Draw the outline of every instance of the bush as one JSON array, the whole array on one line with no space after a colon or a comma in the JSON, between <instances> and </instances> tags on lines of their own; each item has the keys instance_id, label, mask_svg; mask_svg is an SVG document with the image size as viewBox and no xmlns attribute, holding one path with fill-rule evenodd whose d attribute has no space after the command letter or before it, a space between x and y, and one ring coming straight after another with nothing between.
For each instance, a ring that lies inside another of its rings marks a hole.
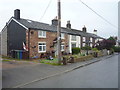
<instances>
[{"instance_id":1,"label":"bush","mask_svg":"<svg viewBox=\"0 0 120 90\"><path fill-rule=\"evenodd\" d=\"M93 51L97 51L99 49L95 48L92 48Z\"/></svg>"},{"instance_id":2,"label":"bush","mask_svg":"<svg viewBox=\"0 0 120 90\"><path fill-rule=\"evenodd\" d=\"M120 52L120 47L118 47L114 46L113 48L114 52Z\"/></svg>"},{"instance_id":3,"label":"bush","mask_svg":"<svg viewBox=\"0 0 120 90\"><path fill-rule=\"evenodd\" d=\"M82 50L91 50L91 47L86 45L85 47L82 47Z\"/></svg>"},{"instance_id":4,"label":"bush","mask_svg":"<svg viewBox=\"0 0 120 90\"><path fill-rule=\"evenodd\" d=\"M74 47L76 48L72 48L72 54L79 54L80 52L80 48Z\"/></svg>"}]
</instances>

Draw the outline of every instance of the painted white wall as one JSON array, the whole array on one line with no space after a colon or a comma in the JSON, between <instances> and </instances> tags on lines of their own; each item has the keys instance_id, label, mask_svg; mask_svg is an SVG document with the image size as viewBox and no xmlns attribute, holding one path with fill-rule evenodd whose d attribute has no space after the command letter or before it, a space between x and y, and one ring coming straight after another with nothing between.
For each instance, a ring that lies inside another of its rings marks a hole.
<instances>
[{"instance_id":1,"label":"painted white wall","mask_svg":"<svg viewBox=\"0 0 120 90\"><path fill-rule=\"evenodd\" d=\"M76 36L76 47L79 47L80 49L80 36Z\"/></svg>"},{"instance_id":2,"label":"painted white wall","mask_svg":"<svg viewBox=\"0 0 120 90\"><path fill-rule=\"evenodd\" d=\"M71 48L71 35L67 35L69 36L69 52L72 53Z\"/></svg>"},{"instance_id":3,"label":"painted white wall","mask_svg":"<svg viewBox=\"0 0 120 90\"><path fill-rule=\"evenodd\" d=\"M81 45L81 37L80 36L76 36L76 41L72 41L72 35L69 35L69 52L72 53L72 46L71 48L72 44L72 43L76 43L76 47L80 47L79 48L81 47L80 43Z\"/></svg>"}]
</instances>

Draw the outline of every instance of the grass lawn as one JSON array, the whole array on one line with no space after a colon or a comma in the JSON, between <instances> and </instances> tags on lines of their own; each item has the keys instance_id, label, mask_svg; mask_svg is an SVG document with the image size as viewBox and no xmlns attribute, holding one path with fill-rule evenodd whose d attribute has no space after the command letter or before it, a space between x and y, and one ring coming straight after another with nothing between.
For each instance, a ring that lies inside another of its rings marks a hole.
<instances>
[{"instance_id":1,"label":"grass lawn","mask_svg":"<svg viewBox=\"0 0 120 90\"><path fill-rule=\"evenodd\" d=\"M59 65L58 62L57 58L55 58L52 60L42 59L38 59L26 60L13 58L7 57L2 57L3 60L1 61L5 62L14 61L12 60L19 61L26 61L30 62L28 61L33 62L40 63L52 65L57 65L55 66ZM61 65L62 65L62 64L61 63Z\"/></svg>"},{"instance_id":2,"label":"grass lawn","mask_svg":"<svg viewBox=\"0 0 120 90\"><path fill-rule=\"evenodd\" d=\"M46 60L48 59L39 60L40 62L41 63L53 65L60 65L58 63L58 59L54 58L53 60ZM61 65L62 65L62 64L61 63Z\"/></svg>"}]
</instances>

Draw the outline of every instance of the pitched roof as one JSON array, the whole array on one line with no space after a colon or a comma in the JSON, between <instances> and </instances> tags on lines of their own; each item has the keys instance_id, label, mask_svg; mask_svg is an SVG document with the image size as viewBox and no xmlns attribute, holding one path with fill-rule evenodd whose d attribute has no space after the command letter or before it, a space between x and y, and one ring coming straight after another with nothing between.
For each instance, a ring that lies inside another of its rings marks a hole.
<instances>
[{"instance_id":1,"label":"pitched roof","mask_svg":"<svg viewBox=\"0 0 120 90\"><path fill-rule=\"evenodd\" d=\"M17 21L26 27L30 29L38 30L42 30L54 32L57 32L57 26L44 23L42 23L40 22L27 19L22 19L22 17L19 21L18 19ZM81 36L89 37L98 38L102 38L103 40L103 38L94 34L90 33L83 32L79 30L75 29L70 29L63 27L61 27L61 32L64 33L72 35ZM14 17L13 18L16 20Z\"/></svg>"}]
</instances>

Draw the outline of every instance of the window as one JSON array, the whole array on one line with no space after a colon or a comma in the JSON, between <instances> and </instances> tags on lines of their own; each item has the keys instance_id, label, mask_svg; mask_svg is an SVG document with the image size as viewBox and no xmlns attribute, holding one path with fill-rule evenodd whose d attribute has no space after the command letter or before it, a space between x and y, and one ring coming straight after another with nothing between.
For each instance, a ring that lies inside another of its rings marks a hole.
<instances>
[{"instance_id":1,"label":"window","mask_svg":"<svg viewBox=\"0 0 120 90\"><path fill-rule=\"evenodd\" d=\"M90 42L94 41L93 40L93 38L90 38Z\"/></svg>"},{"instance_id":2,"label":"window","mask_svg":"<svg viewBox=\"0 0 120 90\"><path fill-rule=\"evenodd\" d=\"M86 37L83 37L83 42L87 41L86 40Z\"/></svg>"},{"instance_id":3,"label":"window","mask_svg":"<svg viewBox=\"0 0 120 90\"><path fill-rule=\"evenodd\" d=\"M83 47L85 47L85 45L87 44L83 43Z\"/></svg>"},{"instance_id":4,"label":"window","mask_svg":"<svg viewBox=\"0 0 120 90\"><path fill-rule=\"evenodd\" d=\"M72 41L76 41L76 36L73 36L73 34L71 39Z\"/></svg>"},{"instance_id":5,"label":"window","mask_svg":"<svg viewBox=\"0 0 120 90\"><path fill-rule=\"evenodd\" d=\"M38 52L46 52L46 43L45 42L42 42L38 43Z\"/></svg>"},{"instance_id":6,"label":"window","mask_svg":"<svg viewBox=\"0 0 120 90\"><path fill-rule=\"evenodd\" d=\"M65 34L63 33L61 33L61 39L64 39Z\"/></svg>"},{"instance_id":7,"label":"window","mask_svg":"<svg viewBox=\"0 0 120 90\"><path fill-rule=\"evenodd\" d=\"M90 43L90 47L94 46L92 45L94 44Z\"/></svg>"},{"instance_id":8,"label":"window","mask_svg":"<svg viewBox=\"0 0 120 90\"><path fill-rule=\"evenodd\" d=\"M72 44L72 48L76 47L76 43L72 43L71 46Z\"/></svg>"},{"instance_id":9,"label":"window","mask_svg":"<svg viewBox=\"0 0 120 90\"><path fill-rule=\"evenodd\" d=\"M38 37L46 38L46 31L38 31Z\"/></svg>"},{"instance_id":10,"label":"window","mask_svg":"<svg viewBox=\"0 0 120 90\"><path fill-rule=\"evenodd\" d=\"M61 51L64 51L64 43L62 43L61 46Z\"/></svg>"}]
</instances>

